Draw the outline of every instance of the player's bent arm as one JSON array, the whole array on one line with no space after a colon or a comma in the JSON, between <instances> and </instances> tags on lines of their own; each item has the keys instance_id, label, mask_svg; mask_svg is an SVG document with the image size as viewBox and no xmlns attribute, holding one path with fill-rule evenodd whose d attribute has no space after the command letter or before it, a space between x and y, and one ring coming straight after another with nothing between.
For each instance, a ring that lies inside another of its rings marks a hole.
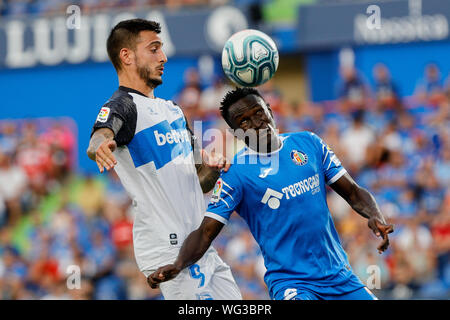
<instances>
[{"instance_id":1,"label":"player's bent arm","mask_svg":"<svg viewBox=\"0 0 450 320\"><path fill-rule=\"evenodd\" d=\"M216 182L220 176L220 171L210 167L203 163L203 164L197 166L197 173L202 190L203 193L206 193L212 190Z\"/></svg>"},{"instance_id":2,"label":"player's bent arm","mask_svg":"<svg viewBox=\"0 0 450 320\"><path fill-rule=\"evenodd\" d=\"M114 151L117 146L116 142L114 140L114 133L111 129L107 128L100 128L95 131L90 140L89 145L87 152L88 157L96 162L99 168L100 172L103 172L103 166L108 170L114 167L117 162L112 152Z\"/></svg>"},{"instance_id":3,"label":"player's bent arm","mask_svg":"<svg viewBox=\"0 0 450 320\"><path fill-rule=\"evenodd\" d=\"M191 130L188 127L188 131L191 132L191 143L193 150L196 170L200 185L203 193L207 193L212 190L216 182L220 175L220 170L210 166L205 162L204 156L207 155L206 151L202 149L197 139L193 134ZM208 159L210 157L206 156Z\"/></svg>"},{"instance_id":4,"label":"player's bent arm","mask_svg":"<svg viewBox=\"0 0 450 320\"><path fill-rule=\"evenodd\" d=\"M114 133L111 129L107 128L100 128L95 131L92 136L89 142L89 145L87 150L87 154L90 159L94 161L96 160L96 151L104 141L114 139Z\"/></svg>"},{"instance_id":5,"label":"player's bent arm","mask_svg":"<svg viewBox=\"0 0 450 320\"><path fill-rule=\"evenodd\" d=\"M204 217L202 222L198 229L189 234L185 240L180 250L177 258L174 263L174 266L180 271L189 266L193 264L201 258L210 246L212 242L217 236L221 230L223 228L224 224L212 218L208 217Z\"/></svg>"},{"instance_id":6,"label":"player's bent arm","mask_svg":"<svg viewBox=\"0 0 450 320\"><path fill-rule=\"evenodd\" d=\"M394 231L393 225L387 223L378 206L375 199L371 193L357 184L348 173L346 173L335 182L330 185L330 187L349 203L350 206L359 214L369 220L368 223L369 228L372 229L375 234L382 237L383 241L378 248L380 253L388 248L389 242L388 234Z\"/></svg>"},{"instance_id":7,"label":"player's bent arm","mask_svg":"<svg viewBox=\"0 0 450 320\"><path fill-rule=\"evenodd\" d=\"M337 192L342 198L346 200L353 209L362 216L368 219L372 217L377 217L384 222L384 218L372 194L367 190L359 186L347 172L342 177L332 184L330 186L333 190Z\"/></svg>"},{"instance_id":8,"label":"player's bent arm","mask_svg":"<svg viewBox=\"0 0 450 320\"><path fill-rule=\"evenodd\" d=\"M195 165L197 173L202 190L203 193L207 193L212 190L216 182L220 176L220 171L222 167L226 172L229 165L224 157L219 154L209 154L205 150L201 148L196 138L191 141L194 153Z\"/></svg>"},{"instance_id":9,"label":"player's bent arm","mask_svg":"<svg viewBox=\"0 0 450 320\"><path fill-rule=\"evenodd\" d=\"M173 279L185 268L193 264L201 258L210 246L212 242L217 236L223 227L224 224L210 217L205 217L198 229L190 233L184 242L174 263L159 268L155 272L148 276L147 281L152 288L156 288L159 283Z\"/></svg>"}]
</instances>

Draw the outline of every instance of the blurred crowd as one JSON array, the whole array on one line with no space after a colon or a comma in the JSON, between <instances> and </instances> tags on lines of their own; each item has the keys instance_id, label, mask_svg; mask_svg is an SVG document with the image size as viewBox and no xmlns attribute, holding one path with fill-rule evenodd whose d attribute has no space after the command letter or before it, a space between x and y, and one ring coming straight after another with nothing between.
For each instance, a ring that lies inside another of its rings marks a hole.
<instances>
[{"instance_id":1,"label":"blurred crowd","mask_svg":"<svg viewBox=\"0 0 450 320\"><path fill-rule=\"evenodd\" d=\"M321 136L335 152L354 179L373 193L382 212L395 227L388 251L379 256L376 249L380 241L371 233L366 220L353 211L338 195L329 189L328 202L341 240L356 274L382 299L450 299L450 86L439 68L432 64L427 66L422 79L418 79L414 96L404 97L387 67L381 64L374 67L373 80L369 82L352 67L342 67L335 100L318 103L288 100L272 81L260 87L260 91L272 108L280 132L310 130ZM150 289L135 263L132 242L132 213L129 200L114 171L101 175L82 175L76 167L76 128L66 119L39 119L16 121L0 120L0 299L162 299L159 289ZM229 222L213 244L230 267L245 299L269 299L263 280L265 269L261 253L245 223L237 214L233 214ZM203 130L218 128L224 131L227 127L218 112L219 102L232 86L219 77L205 86L197 69L188 69L184 75L185 83L173 98L183 109L192 126L194 121L202 120Z\"/></svg>"},{"instance_id":2,"label":"blurred crowd","mask_svg":"<svg viewBox=\"0 0 450 320\"><path fill-rule=\"evenodd\" d=\"M65 15L68 7L72 5L78 5L84 14L88 14L108 10L121 9L125 8L132 11L152 7L164 7L170 10L186 6L194 7L197 6L209 6L222 5L228 3L228 0L0 0L0 15L12 17L20 17L28 15L37 15L42 16L60 14Z\"/></svg>"},{"instance_id":3,"label":"blurred crowd","mask_svg":"<svg viewBox=\"0 0 450 320\"><path fill-rule=\"evenodd\" d=\"M129 211L130 201L113 171L107 176L77 176L76 169L77 132L75 124L69 119L36 119L15 121L0 120L0 299L159 299L159 291L149 289L144 277L138 270L134 259L132 243L132 217Z\"/></svg>"}]
</instances>

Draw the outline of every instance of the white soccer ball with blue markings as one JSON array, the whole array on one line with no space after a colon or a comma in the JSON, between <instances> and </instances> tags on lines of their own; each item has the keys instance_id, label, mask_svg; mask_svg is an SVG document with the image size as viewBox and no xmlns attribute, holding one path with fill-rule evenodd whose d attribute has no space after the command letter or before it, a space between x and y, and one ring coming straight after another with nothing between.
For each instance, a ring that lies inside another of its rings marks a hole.
<instances>
[{"instance_id":1,"label":"white soccer ball with blue markings","mask_svg":"<svg viewBox=\"0 0 450 320\"><path fill-rule=\"evenodd\" d=\"M238 86L249 87L253 87L261 85L271 79L277 70L279 61L279 56L277 48L273 40L267 35L259 30L247 29L233 34L227 41L224 46L222 53L222 66L226 76Z\"/></svg>"}]
</instances>

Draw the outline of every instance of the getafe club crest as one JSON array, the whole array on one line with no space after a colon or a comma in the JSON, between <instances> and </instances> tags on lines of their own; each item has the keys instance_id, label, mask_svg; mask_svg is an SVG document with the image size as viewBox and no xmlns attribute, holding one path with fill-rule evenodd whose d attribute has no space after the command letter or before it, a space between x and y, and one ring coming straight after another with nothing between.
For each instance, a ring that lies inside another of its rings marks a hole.
<instances>
[{"instance_id":1,"label":"getafe club crest","mask_svg":"<svg viewBox=\"0 0 450 320\"><path fill-rule=\"evenodd\" d=\"M307 154L301 151L296 150L292 150L290 154L292 161L296 164L302 166L307 163L308 159L308 158Z\"/></svg>"}]
</instances>

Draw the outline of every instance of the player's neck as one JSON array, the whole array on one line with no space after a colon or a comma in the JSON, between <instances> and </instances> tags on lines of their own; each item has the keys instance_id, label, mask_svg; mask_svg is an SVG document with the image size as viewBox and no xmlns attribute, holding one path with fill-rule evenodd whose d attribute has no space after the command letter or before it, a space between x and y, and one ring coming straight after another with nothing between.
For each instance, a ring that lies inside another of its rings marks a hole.
<instances>
[{"instance_id":1,"label":"player's neck","mask_svg":"<svg viewBox=\"0 0 450 320\"><path fill-rule=\"evenodd\" d=\"M119 75L119 86L122 86L136 90L142 93L148 97L150 98L154 98L154 92L153 88L149 86L138 76L134 76L127 74L124 73Z\"/></svg>"}]
</instances>

